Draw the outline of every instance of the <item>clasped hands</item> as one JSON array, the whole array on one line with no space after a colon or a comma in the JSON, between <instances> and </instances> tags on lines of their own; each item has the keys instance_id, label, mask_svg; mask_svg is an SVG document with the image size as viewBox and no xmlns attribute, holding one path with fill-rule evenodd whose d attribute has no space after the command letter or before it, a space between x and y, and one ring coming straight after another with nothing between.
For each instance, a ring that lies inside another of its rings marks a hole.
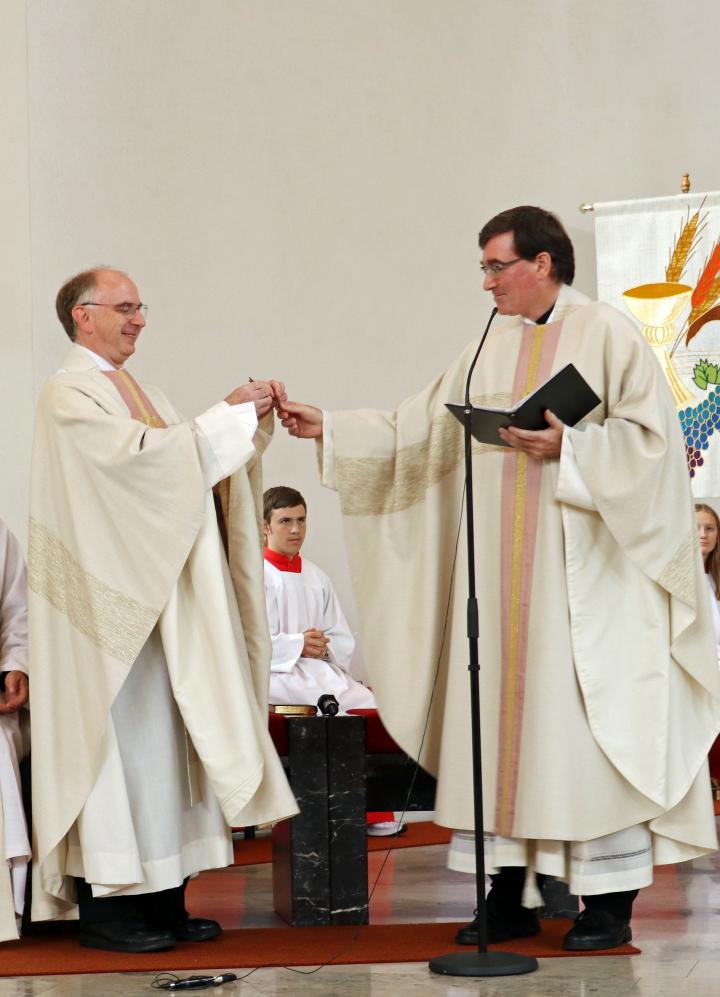
<instances>
[{"instance_id":1,"label":"clasped hands","mask_svg":"<svg viewBox=\"0 0 720 997\"><path fill-rule=\"evenodd\" d=\"M254 404L257 418L261 419L273 408L279 409L288 400L283 382L275 380L266 381L250 379L248 383L234 389L224 400L230 405L236 405L250 402Z\"/></svg>"},{"instance_id":2,"label":"clasped hands","mask_svg":"<svg viewBox=\"0 0 720 997\"><path fill-rule=\"evenodd\" d=\"M303 632L304 641L302 653L303 657L328 659L329 654L328 649L329 639L322 630L315 628L311 628Z\"/></svg>"}]
</instances>

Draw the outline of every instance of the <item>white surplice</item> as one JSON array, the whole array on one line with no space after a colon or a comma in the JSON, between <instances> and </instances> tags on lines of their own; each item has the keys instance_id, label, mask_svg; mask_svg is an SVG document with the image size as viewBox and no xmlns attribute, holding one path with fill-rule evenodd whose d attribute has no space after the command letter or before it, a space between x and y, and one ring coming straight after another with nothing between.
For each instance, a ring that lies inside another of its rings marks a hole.
<instances>
[{"instance_id":1,"label":"white surplice","mask_svg":"<svg viewBox=\"0 0 720 997\"><path fill-rule=\"evenodd\" d=\"M718 662L720 666L720 606L712 579L710 575L706 573L706 579L713 621L718 657Z\"/></svg>"},{"instance_id":2,"label":"white surplice","mask_svg":"<svg viewBox=\"0 0 720 997\"><path fill-rule=\"evenodd\" d=\"M350 669L355 642L329 578L325 572L307 558L302 558L302 570L298 572L280 570L266 559L264 564L267 613L273 649L270 680L270 703L275 705L286 704L303 704L316 705L321 695L330 693L336 697L342 712L352 709L374 709L376 705L372 691L353 678ZM303 657L304 631L312 628L323 630L330 641L327 660Z\"/></svg>"},{"instance_id":3,"label":"white surplice","mask_svg":"<svg viewBox=\"0 0 720 997\"><path fill-rule=\"evenodd\" d=\"M27 864L31 853L21 791L19 765L29 746L29 727L27 710L23 708L18 712L0 716L0 835L7 872L0 875L0 941L18 939L17 919L23 915ZM27 675L27 582L24 558L20 544L0 519L0 672L20 671Z\"/></svg>"}]
</instances>

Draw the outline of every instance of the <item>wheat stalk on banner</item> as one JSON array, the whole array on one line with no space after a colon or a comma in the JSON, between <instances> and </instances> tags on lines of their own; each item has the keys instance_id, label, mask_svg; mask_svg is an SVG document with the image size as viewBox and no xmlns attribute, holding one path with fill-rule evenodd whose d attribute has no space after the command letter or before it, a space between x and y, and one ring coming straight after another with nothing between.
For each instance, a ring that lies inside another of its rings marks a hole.
<instances>
[{"instance_id":1,"label":"wheat stalk on banner","mask_svg":"<svg viewBox=\"0 0 720 997\"><path fill-rule=\"evenodd\" d=\"M700 212L702 205L696 213L687 220L674 246L666 271L666 282L679 283L686 267L692 256L700 235L704 227L707 213L701 219Z\"/></svg>"}]
</instances>

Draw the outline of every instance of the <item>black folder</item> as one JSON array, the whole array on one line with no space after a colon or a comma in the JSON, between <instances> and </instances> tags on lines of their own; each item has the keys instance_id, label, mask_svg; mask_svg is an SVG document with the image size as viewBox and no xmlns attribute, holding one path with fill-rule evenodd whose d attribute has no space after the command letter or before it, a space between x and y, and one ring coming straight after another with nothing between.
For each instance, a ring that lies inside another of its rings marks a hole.
<instances>
[{"instance_id":1,"label":"black folder","mask_svg":"<svg viewBox=\"0 0 720 997\"><path fill-rule=\"evenodd\" d=\"M508 447L498 434L498 428L513 426L521 429L536 430L547 428L544 412L548 408L566 425L573 426L599 404L601 400L585 380L573 364L568 364L535 391L521 400L511 409L472 407L471 422L471 434L480 443ZM447 403L446 407L463 424L465 405Z\"/></svg>"}]
</instances>

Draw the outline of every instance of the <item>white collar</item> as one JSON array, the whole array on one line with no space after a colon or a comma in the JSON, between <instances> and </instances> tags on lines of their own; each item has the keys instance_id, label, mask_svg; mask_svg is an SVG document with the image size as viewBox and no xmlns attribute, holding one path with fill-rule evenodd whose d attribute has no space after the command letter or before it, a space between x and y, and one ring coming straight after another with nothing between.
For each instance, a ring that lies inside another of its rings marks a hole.
<instances>
[{"instance_id":1,"label":"white collar","mask_svg":"<svg viewBox=\"0 0 720 997\"><path fill-rule=\"evenodd\" d=\"M564 318L568 312L572 310L580 304L587 304L590 300L587 296L568 285L562 283L559 293L552 310L547 319L545 324ZM522 316L522 322L527 325L537 325L536 321Z\"/></svg>"},{"instance_id":2,"label":"white collar","mask_svg":"<svg viewBox=\"0 0 720 997\"><path fill-rule=\"evenodd\" d=\"M109 361L88 348L76 342L75 345L77 348L82 350L91 357L101 371L114 371L119 369Z\"/></svg>"}]
</instances>

